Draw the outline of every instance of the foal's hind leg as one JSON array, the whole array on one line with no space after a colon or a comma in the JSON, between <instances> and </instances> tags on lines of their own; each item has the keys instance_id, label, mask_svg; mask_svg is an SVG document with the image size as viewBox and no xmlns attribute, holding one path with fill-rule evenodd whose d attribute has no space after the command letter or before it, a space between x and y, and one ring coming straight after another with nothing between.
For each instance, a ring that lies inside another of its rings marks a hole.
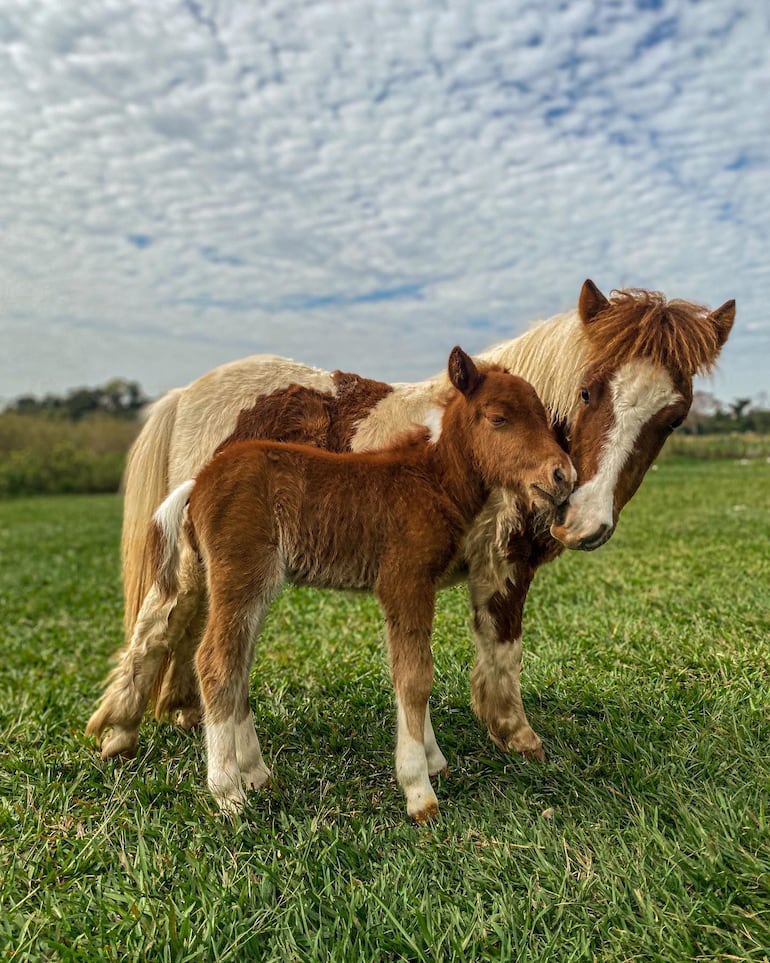
<instances>
[{"instance_id":1,"label":"foal's hind leg","mask_svg":"<svg viewBox=\"0 0 770 963\"><path fill-rule=\"evenodd\" d=\"M440 749L437 742L432 725L429 704L426 706L424 730L424 745L429 775L433 776L446 771L448 766L446 758Z\"/></svg>"},{"instance_id":2,"label":"foal's hind leg","mask_svg":"<svg viewBox=\"0 0 770 963\"><path fill-rule=\"evenodd\" d=\"M382 575L376 589L386 617L389 650L397 710L396 776L406 798L408 814L419 823L426 822L438 813L438 801L430 782L425 740L428 729L432 735L428 712L428 702L433 680L433 661L430 642L436 589L431 583L405 577L392 584ZM435 736L430 747L434 763L438 762L434 749Z\"/></svg>"},{"instance_id":3,"label":"foal's hind leg","mask_svg":"<svg viewBox=\"0 0 770 963\"><path fill-rule=\"evenodd\" d=\"M230 814L240 812L245 802L244 788L260 788L271 775L264 763L248 700L250 666L253 660L254 642L264 612L281 585L282 577L277 560L267 548L261 554L255 547L254 552L260 559L260 572L251 573L249 589L234 586L229 577L220 577L217 571L218 563L213 562L210 569L210 608L206 631L196 654L196 666L204 708L209 788L220 808Z\"/></svg>"}]
</instances>

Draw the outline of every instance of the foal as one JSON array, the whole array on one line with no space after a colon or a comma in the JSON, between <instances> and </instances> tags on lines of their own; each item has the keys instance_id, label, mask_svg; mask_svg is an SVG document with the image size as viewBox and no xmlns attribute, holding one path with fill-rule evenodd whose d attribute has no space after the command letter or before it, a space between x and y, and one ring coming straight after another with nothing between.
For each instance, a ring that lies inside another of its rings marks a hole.
<instances>
[{"instance_id":1,"label":"foal","mask_svg":"<svg viewBox=\"0 0 770 963\"><path fill-rule=\"evenodd\" d=\"M337 454L298 445L255 441L236 442L217 455L195 479L178 487L157 510L151 530L156 585L138 619L136 633L158 622L149 617L175 597L178 588L179 536L188 504L187 540L203 561L208 580L209 612L205 633L195 659L204 707L209 787L222 810L239 812L245 800L244 788L259 788L268 778L248 700L249 675L257 632L267 607L285 581L320 587L374 590L384 611L398 718L396 775L406 797L408 814L420 823L434 816L439 806L428 776L444 769L447 763L436 742L426 709L433 679L431 635L436 585L460 550L462 539L494 487L507 489L527 507L561 504L570 496L575 479L574 467L556 440L542 404L530 384L496 367L479 368L458 346L449 356L448 371L453 390L435 442L426 431L404 438L394 449L373 453ZM108 721L94 718L88 728L98 734ZM134 639L131 649L151 648L151 640Z\"/></svg>"}]
</instances>

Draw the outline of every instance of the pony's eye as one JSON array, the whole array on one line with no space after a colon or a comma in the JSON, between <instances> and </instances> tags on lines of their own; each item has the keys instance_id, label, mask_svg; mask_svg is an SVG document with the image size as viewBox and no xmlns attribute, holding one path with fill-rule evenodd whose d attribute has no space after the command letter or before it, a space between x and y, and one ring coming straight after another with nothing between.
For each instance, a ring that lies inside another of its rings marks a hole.
<instances>
[{"instance_id":1,"label":"pony's eye","mask_svg":"<svg viewBox=\"0 0 770 963\"><path fill-rule=\"evenodd\" d=\"M493 414L487 416L489 423L495 428L499 428L504 426L507 424L507 420L504 415L497 414Z\"/></svg>"},{"instance_id":2,"label":"pony's eye","mask_svg":"<svg viewBox=\"0 0 770 963\"><path fill-rule=\"evenodd\" d=\"M587 388L581 388L581 398L584 404L588 404L590 400L590 394Z\"/></svg>"}]
</instances>

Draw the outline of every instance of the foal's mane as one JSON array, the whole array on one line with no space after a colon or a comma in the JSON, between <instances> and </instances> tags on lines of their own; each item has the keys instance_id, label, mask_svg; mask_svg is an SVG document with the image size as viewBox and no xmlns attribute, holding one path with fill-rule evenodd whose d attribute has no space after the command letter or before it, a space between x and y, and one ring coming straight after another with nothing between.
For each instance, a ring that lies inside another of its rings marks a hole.
<instances>
[{"instance_id":1,"label":"foal's mane","mask_svg":"<svg viewBox=\"0 0 770 963\"><path fill-rule=\"evenodd\" d=\"M611 292L608 306L586 326L589 365L600 373L634 359L644 359L656 366L678 372L689 379L696 373L706 373L712 369L720 347L715 325L711 321L709 308L684 300L667 300L660 292L637 289L625 289Z\"/></svg>"}]
</instances>

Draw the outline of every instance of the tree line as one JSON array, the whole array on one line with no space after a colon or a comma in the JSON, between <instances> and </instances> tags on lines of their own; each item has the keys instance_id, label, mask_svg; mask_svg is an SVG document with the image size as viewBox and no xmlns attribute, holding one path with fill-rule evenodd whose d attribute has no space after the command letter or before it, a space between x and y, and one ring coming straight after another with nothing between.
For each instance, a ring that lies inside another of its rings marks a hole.
<instances>
[{"instance_id":1,"label":"tree line","mask_svg":"<svg viewBox=\"0 0 770 963\"><path fill-rule=\"evenodd\" d=\"M20 396L5 406L5 412L28 415L44 415L76 422L95 415L104 415L133 420L150 400L138 382L121 378L115 378L96 388L81 387L73 389L62 395L47 394L41 398L31 395ZM770 413L765 396L761 394L756 401L750 397L739 397L726 405L709 392L695 391L690 412L681 430L686 434L718 434L751 432L761 434L770 434Z\"/></svg>"},{"instance_id":2,"label":"tree line","mask_svg":"<svg viewBox=\"0 0 770 963\"><path fill-rule=\"evenodd\" d=\"M76 422L93 415L101 414L123 419L133 419L150 400L137 382L121 378L115 378L101 386L93 388L83 387L72 389L63 395L47 394L40 398L33 395L22 395L5 406L5 412L27 415L46 415Z\"/></svg>"},{"instance_id":3,"label":"tree line","mask_svg":"<svg viewBox=\"0 0 770 963\"><path fill-rule=\"evenodd\" d=\"M770 410L766 402L766 396L762 395L755 401L750 397L740 397L725 405L711 393L696 390L690 412L681 429L685 433L694 435L744 433L770 434Z\"/></svg>"}]
</instances>

